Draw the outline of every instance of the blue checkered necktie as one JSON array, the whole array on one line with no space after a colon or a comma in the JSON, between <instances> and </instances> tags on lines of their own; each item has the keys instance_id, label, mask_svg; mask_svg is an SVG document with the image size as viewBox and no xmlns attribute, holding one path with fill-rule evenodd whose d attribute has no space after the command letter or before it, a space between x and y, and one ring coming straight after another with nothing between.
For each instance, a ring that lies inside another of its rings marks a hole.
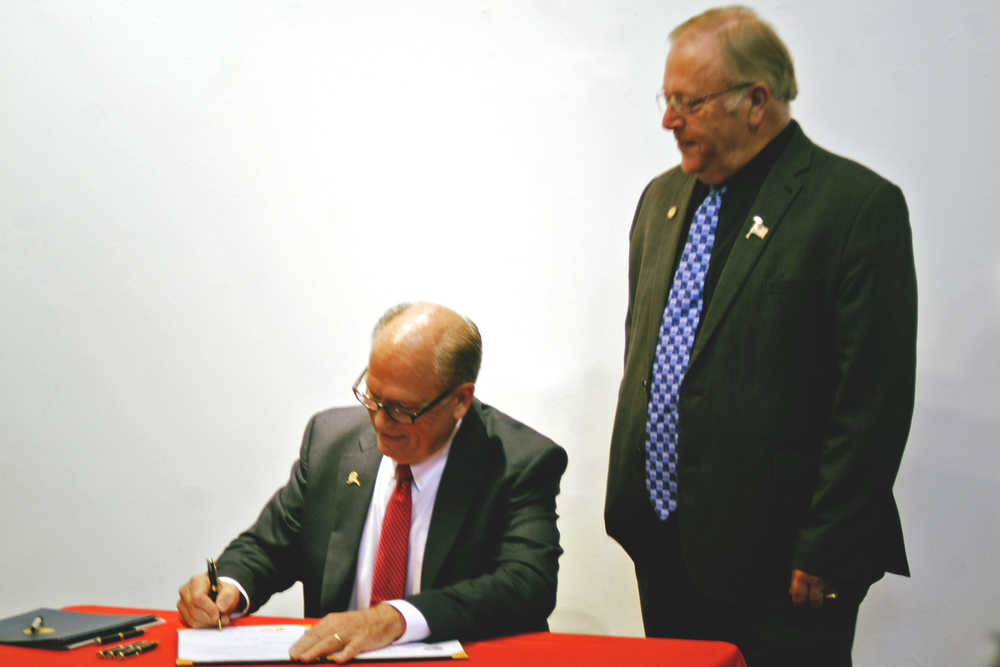
<instances>
[{"instance_id":1,"label":"blue checkered necktie","mask_svg":"<svg viewBox=\"0 0 1000 667\"><path fill-rule=\"evenodd\" d=\"M695 213L663 313L654 360L646 429L647 475L646 484L656 513L664 521L677 508L678 395L687 368L703 305L703 289L715 236L724 188L712 188Z\"/></svg>"}]
</instances>

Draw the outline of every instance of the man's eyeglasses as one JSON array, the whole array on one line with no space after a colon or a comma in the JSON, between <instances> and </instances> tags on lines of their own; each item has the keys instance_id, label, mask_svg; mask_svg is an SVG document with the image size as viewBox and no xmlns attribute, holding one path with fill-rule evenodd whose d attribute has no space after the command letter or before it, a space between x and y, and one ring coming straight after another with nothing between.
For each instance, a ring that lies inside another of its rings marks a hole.
<instances>
[{"instance_id":1,"label":"man's eyeglasses","mask_svg":"<svg viewBox=\"0 0 1000 667\"><path fill-rule=\"evenodd\" d=\"M353 385L352 390L357 400L367 409L372 411L383 410L392 421L403 424L413 424L421 416L429 411L454 391L456 387L451 387L447 389L422 408L415 411L409 409L395 402L378 400L368 392L367 385L363 390L359 387L368 370L366 366Z\"/></svg>"},{"instance_id":2,"label":"man's eyeglasses","mask_svg":"<svg viewBox=\"0 0 1000 667\"><path fill-rule=\"evenodd\" d=\"M753 85L752 82L743 82L722 90L714 92L695 98L688 100L683 95L675 93L668 95L661 89L657 94L657 103L661 114L665 114L668 107L673 110L676 114L685 115L696 112L704 103L713 98L732 92L744 89Z\"/></svg>"}]
</instances>

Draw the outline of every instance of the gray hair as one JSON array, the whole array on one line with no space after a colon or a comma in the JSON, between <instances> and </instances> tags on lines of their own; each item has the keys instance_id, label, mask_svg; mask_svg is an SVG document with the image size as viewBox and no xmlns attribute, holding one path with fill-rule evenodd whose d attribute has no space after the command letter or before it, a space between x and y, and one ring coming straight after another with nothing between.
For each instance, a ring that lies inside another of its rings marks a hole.
<instances>
[{"instance_id":1,"label":"gray hair","mask_svg":"<svg viewBox=\"0 0 1000 667\"><path fill-rule=\"evenodd\" d=\"M691 35L713 33L725 60L724 68L734 81L754 81L761 80L767 83L774 97L788 103L797 96L797 86L792 58L786 46L771 26L765 22L752 10L744 6L729 6L710 9L682 23L669 34L672 44Z\"/></svg>"},{"instance_id":2,"label":"gray hair","mask_svg":"<svg viewBox=\"0 0 1000 667\"><path fill-rule=\"evenodd\" d=\"M435 373L445 381L446 386L454 387L467 382L475 383L481 366L482 350L482 341L478 326L470 319L458 313L459 325L446 328L435 346L433 364ZM409 302L403 302L388 309L375 324L372 334L373 343L392 321L416 304Z\"/></svg>"}]
</instances>

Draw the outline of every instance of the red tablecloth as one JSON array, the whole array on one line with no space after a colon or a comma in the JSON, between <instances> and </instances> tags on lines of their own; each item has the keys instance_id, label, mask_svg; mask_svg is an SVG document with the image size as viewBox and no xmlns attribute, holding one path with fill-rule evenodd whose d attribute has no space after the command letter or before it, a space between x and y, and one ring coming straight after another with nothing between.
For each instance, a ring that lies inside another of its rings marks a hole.
<instances>
[{"instance_id":1,"label":"red tablecloth","mask_svg":"<svg viewBox=\"0 0 1000 667\"><path fill-rule=\"evenodd\" d=\"M736 647L728 643L553 633L532 633L484 641L462 643L469 656L469 661L426 661L405 664L450 665L454 667L555 667L560 666L581 667L615 665L623 662L631 666L724 667L745 667L744 659ZM53 651L0 645L0 667L35 667L124 664L128 667L174 667L177 650L177 628L182 627L175 611L93 606L73 606L70 610L95 613L128 614L152 613L166 620L165 624L148 628L143 636L132 640L146 639L159 641L159 647L151 652L121 661L102 660L96 657L97 646L87 646L68 651ZM251 616L235 621L239 625L302 622L302 619ZM364 662L358 665L388 664Z\"/></svg>"}]
</instances>

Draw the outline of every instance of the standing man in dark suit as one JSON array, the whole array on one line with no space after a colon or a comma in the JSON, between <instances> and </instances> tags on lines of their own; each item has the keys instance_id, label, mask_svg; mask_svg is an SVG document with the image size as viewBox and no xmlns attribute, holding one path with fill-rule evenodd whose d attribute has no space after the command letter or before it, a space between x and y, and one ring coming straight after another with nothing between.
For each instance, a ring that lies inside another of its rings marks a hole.
<instances>
[{"instance_id":1,"label":"standing man in dark suit","mask_svg":"<svg viewBox=\"0 0 1000 667\"><path fill-rule=\"evenodd\" d=\"M481 356L481 337L473 322L446 308L430 304L402 305L389 310L375 326L369 363L353 387L361 407L332 409L315 415L306 428L301 451L287 484L276 492L252 527L231 542L218 561L222 585L216 602L208 598L208 577L197 574L179 589L178 611L187 625L205 628L258 608L274 593L302 580L306 616L322 617L289 652L293 659L307 661L331 654L341 663L364 651L403 641L465 639L547 629L546 618L555 606L559 541L554 501L568 460L564 450L545 437L473 397Z\"/></svg>"},{"instance_id":2,"label":"standing man in dark suit","mask_svg":"<svg viewBox=\"0 0 1000 667\"><path fill-rule=\"evenodd\" d=\"M901 190L868 169L813 145L789 114L796 85L790 53L772 28L745 7L711 9L673 30L661 95L664 128L674 133L682 163L654 179L642 194L631 230L625 361L612 438L605 516L607 530L634 560L646 635L729 640L741 646L749 665L849 665L858 607L870 585L887 571L907 575L908 567L892 489L909 428L914 396L916 315L916 286L907 210Z\"/></svg>"}]
</instances>

